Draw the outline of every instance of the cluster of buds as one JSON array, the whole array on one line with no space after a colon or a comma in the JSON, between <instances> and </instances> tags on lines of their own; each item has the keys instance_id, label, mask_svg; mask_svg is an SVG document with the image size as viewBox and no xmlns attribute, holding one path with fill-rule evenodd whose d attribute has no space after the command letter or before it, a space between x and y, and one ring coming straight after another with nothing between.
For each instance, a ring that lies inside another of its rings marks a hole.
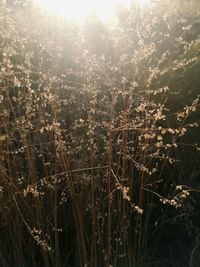
<instances>
[{"instance_id":1,"label":"cluster of buds","mask_svg":"<svg viewBox=\"0 0 200 267\"><path fill-rule=\"evenodd\" d=\"M182 185L178 185L177 187L176 185L176 190L179 191L172 199L162 198L164 197L160 198L160 202L164 203L162 204L167 204L171 206L175 206L173 207L177 208L181 207L183 200L187 198L190 194L189 189L187 189L183 186Z\"/></svg>"}]
</instances>

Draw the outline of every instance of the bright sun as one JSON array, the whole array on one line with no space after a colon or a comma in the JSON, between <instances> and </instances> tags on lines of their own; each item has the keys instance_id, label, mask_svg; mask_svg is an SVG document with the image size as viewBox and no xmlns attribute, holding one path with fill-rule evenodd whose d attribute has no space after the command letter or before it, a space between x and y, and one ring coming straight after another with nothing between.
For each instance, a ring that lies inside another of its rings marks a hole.
<instances>
[{"instance_id":1,"label":"bright sun","mask_svg":"<svg viewBox=\"0 0 200 267\"><path fill-rule=\"evenodd\" d=\"M98 17L103 21L112 21L115 16L115 9L117 5L127 6L131 4L131 0L35 0L35 2L43 8L47 9L49 13L53 15L57 15L68 20L77 21L81 21L85 20L88 16L92 15L96 15ZM150 0L136 0L137 3L142 6L143 5L148 4L146 3Z\"/></svg>"}]
</instances>

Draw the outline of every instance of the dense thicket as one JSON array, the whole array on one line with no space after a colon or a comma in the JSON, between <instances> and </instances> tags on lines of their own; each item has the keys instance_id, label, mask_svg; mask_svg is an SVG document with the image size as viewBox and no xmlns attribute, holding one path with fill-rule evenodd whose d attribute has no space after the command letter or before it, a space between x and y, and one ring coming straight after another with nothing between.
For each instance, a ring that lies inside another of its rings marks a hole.
<instances>
[{"instance_id":1,"label":"dense thicket","mask_svg":"<svg viewBox=\"0 0 200 267\"><path fill-rule=\"evenodd\" d=\"M81 26L64 21L57 17L47 16L40 10L18 1L10 1L0 9L0 175L0 263L3 267L17 266L21 267L34 266L88 266L92 267L109 266L123 267L162 266L198 266L199 258L199 172L199 117L200 59L199 55L200 41L199 36L198 3L192 0L186 12L184 4L180 6L178 2L169 8L168 3L143 9L133 5L129 10L118 10L118 23L109 27L95 18L90 19Z\"/></svg>"}]
</instances>

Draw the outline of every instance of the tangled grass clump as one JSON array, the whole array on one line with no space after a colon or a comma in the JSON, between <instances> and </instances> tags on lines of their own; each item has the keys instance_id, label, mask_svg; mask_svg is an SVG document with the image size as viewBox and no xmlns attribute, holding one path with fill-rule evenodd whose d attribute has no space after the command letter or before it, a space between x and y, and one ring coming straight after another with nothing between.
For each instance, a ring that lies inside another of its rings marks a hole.
<instances>
[{"instance_id":1,"label":"tangled grass clump","mask_svg":"<svg viewBox=\"0 0 200 267\"><path fill-rule=\"evenodd\" d=\"M192 244L193 237L199 234L198 218L194 217L199 190L194 183L185 177L186 155L191 154L195 159L199 157L199 142L195 132L199 125L198 117L199 111L198 74L193 75L194 69L200 68L199 51L199 40L196 36L190 40L189 32L193 26L192 22L174 11L161 6L160 11L165 13L156 14L146 10L139 10L133 6L130 10L125 10L118 14L118 24L111 28L94 19L81 28L74 25L64 25L59 21L52 23L51 17L43 17L39 10L26 13L23 8L13 12L12 8L3 7L0 11L0 111L0 232L1 236L0 261L3 267L12 266L86 266L90 267L109 266L123 267L162 266L174 266L168 262L175 254L185 261L195 264L196 243ZM192 162L186 171L193 177L196 165ZM165 239L171 241L171 233L180 243L165 244ZM180 247L182 237L186 243L191 240L190 246Z\"/></svg>"}]
</instances>

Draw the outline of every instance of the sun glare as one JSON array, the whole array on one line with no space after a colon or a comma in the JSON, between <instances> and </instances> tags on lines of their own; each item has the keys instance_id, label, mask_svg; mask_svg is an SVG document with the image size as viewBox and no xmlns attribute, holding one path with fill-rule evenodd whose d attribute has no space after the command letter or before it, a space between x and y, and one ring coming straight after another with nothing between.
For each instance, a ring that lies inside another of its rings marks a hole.
<instances>
[{"instance_id":1,"label":"sun glare","mask_svg":"<svg viewBox=\"0 0 200 267\"><path fill-rule=\"evenodd\" d=\"M119 5L126 7L130 5L133 0L77 0L35 0L36 4L47 10L50 14L59 16L68 20L77 21L81 21L85 20L88 16L94 15L98 17L103 21L111 21L114 19L115 15L115 8ZM144 6L150 0L135 0L140 6Z\"/></svg>"},{"instance_id":2,"label":"sun glare","mask_svg":"<svg viewBox=\"0 0 200 267\"><path fill-rule=\"evenodd\" d=\"M150 0L35 0L35 3L48 11L50 14L59 16L67 20L75 21L80 22L84 20L89 16L94 15L98 17L103 21L107 22L113 20L115 16L115 11L116 7L120 5L120 6L127 7L133 2L134 2L140 6L146 5Z\"/></svg>"}]
</instances>

